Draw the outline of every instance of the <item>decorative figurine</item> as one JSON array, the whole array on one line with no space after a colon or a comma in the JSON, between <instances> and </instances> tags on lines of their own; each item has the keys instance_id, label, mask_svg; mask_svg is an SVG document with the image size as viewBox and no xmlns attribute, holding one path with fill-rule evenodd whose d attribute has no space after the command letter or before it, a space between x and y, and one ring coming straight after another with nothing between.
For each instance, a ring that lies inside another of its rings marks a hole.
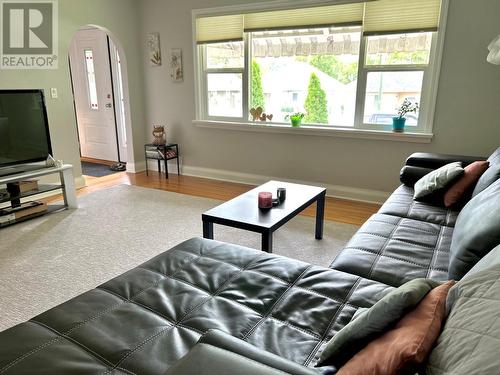
<instances>
[{"instance_id":1,"label":"decorative figurine","mask_svg":"<svg viewBox=\"0 0 500 375\"><path fill-rule=\"evenodd\" d=\"M250 111L249 111L252 117L252 121L256 121L259 120L263 122L268 121L272 121L273 117L273 115L271 114L267 114L263 112L263 108L259 106L260 107L255 108L251 108Z\"/></svg>"},{"instance_id":2,"label":"decorative figurine","mask_svg":"<svg viewBox=\"0 0 500 375\"><path fill-rule=\"evenodd\" d=\"M154 137L153 144L156 145L163 145L166 143L165 130L164 126L158 126L154 125L154 129L152 133Z\"/></svg>"}]
</instances>

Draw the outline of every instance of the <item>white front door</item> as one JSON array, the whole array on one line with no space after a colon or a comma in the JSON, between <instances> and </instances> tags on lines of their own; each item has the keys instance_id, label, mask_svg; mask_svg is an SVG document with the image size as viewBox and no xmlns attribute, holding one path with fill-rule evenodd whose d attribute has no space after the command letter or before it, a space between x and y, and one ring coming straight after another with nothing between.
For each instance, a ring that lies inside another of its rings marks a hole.
<instances>
[{"instance_id":1,"label":"white front door","mask_svg":"<svg viewBox=\"0 0 500 375\"><path fill-rule=\"evenodd\" d=\"M70 61L72 77L81 153L83 157L112 161L118 161L117 135L115 119L115 112L113 106L113 93L108 46L108 41L106 33L98 29L78 30L70 49Z\"/></svg>"}]
</instances>

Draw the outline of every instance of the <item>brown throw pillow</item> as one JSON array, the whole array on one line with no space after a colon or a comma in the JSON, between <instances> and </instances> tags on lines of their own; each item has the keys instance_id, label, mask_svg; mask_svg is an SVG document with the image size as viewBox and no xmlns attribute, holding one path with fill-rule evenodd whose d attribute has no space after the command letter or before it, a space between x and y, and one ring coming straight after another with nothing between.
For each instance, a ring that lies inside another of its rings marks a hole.
<instances>
[{"instance_id":1,"label":"brown throw pillow","mask_svg":"<svg viewBox=\"0 0 500 375\"><path fill-rule=\"evenodd\" d=\"M338 375L387 375L414 374L419 365L424 363L441 331L442 323L445 317L445 309L446 299L449 289L454 285L454 281L449 281L430 291L417 307L402 318L395 327L369 343L365 348L360 351L339 370Z\"/></svg>"},{"instance_id":2,"label":"brown throw pillow","mask_svg":"<svg viewBox=\"0 0 500 375\"><path fill-rule=\"evenodd\" d=\"M444 203L446 207L450 207L458 203L464 196L477 182L483 173L488 169L489 165L489 161L476 161L464 168L464 173L462 177L447 190L444 197Z\"/></svg>"}]
</instances>

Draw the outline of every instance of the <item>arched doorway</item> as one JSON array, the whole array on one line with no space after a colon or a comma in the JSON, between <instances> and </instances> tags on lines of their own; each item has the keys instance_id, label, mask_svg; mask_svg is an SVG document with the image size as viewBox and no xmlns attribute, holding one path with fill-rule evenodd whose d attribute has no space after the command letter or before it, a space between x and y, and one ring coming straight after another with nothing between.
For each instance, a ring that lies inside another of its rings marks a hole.
<instances>
[{"instance_id":1,"label":"arched doorway","mask_svg":"<svg viewBox=\"0 0 500 375\"><path fill-rule=\"evenodd\" d=\"M127 67L124 52L119 42L107 29L94 25L87 25L76 32L70 44L69 53L69 60L81 159L83 174L95 177L101 177L114 172L125 170L127 162L134 164L133 155L131 120L129 102Z\"/></svg>"}]
</instances>

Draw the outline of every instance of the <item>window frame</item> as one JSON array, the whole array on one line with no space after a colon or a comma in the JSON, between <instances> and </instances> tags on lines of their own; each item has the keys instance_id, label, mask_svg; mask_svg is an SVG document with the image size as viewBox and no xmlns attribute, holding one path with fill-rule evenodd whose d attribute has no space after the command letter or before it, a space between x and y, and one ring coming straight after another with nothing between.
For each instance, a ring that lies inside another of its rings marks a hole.
<instances>
[{"instance_id":1,"label":"window frame","mask_svg":"<svg viewBox=\"0 0 500 375\"><path fill-rule=\"evenodd\" d=\"M416 126L410 126L412 131L418 133L424 133L432 131L432 123L431 113L433 116L434 108L430 107L433 87L431 77L432 68L436 61L437 56L438 32L431 32L431 38L432 38L428 64L417 64L367 65L366 60L369 36L362 36L360 51L360 56L358 70L358 82L356 94L356 102L354 128L360 129L371 130L386 131L391 130L392 125L388 124L383 124L365 123L364 119L366 100L367 77L370 72L405 72L422 71L423 75L418 122ZM407 35L412 33L406 33Z\"/></svg>"},{"instance_id":2,"label":"window frame","mask_svg":"<svg viewBox=\"0 0 500 375\"><path fill-rule=\"evenodd\" d=\"M244 64L243 68L207 68L206 44L197 45L198 56L200 57L198 65L199 65L199 76L201 79L200 85L201 103L201 110L202 116L199 118L215 121L246 121L245 114L249 112L248 104L249 90L248 71L247 44L245 40L243 40L244 60ZM242 117L216 116L209 116L208 83L208 74L230 74L232 73L237 74L242 74Z\"/></svg>"},{"instance_id":3,"label":"window frame","mask_svg":"<svg viewBox=\"0 0 500 375\"><path fill-rule=\"evenodd\" d=\"M383 133L390 134L391 125L373 124L366 124L363 120L364 116L367 78L369 72L378 71L424 71L421 95L419 117L417 126L412 126L407 133L426 136L432 138L433 123L437 97L444 43L449 0L441 0L440 26L438 32L432 32L432 40L429 60L429 64L407 65L409 64L366 66L366 53L368 36L361 34L355 114L353 126L338 126L326 124L304 124L301 128L307 128L308 132L318 130L332 130L337 134L339 129L343 135L351 131L354 135L362 133ZM234 124L243 125L235 127L244 131L245 125L252 125L253 129L273 126L277 130L290 127L290 124L282 122L254 122L248 119L251 75L249 70L251 59L251 33L244 33L243 40L244 59L242 105L242 117L232 117L208 116L207 78L206 61L203 44L196 44L196 19L201 16L232 14L244 12L278 10L288 8L298 8L326 4L323 0L311 1L304 0L292 3L288 0L278 0L265 3L259 3L202 9L196 9L192 11L192 22L194 53L195 95L196 118L192 122L204 127L219 128L218 124L229 123L233 125L227 128L235 130ZM210 69L209 72L216 72L220 69ZM233 69L222 69L228 73Z\"/></svg>"}]
</instances>

